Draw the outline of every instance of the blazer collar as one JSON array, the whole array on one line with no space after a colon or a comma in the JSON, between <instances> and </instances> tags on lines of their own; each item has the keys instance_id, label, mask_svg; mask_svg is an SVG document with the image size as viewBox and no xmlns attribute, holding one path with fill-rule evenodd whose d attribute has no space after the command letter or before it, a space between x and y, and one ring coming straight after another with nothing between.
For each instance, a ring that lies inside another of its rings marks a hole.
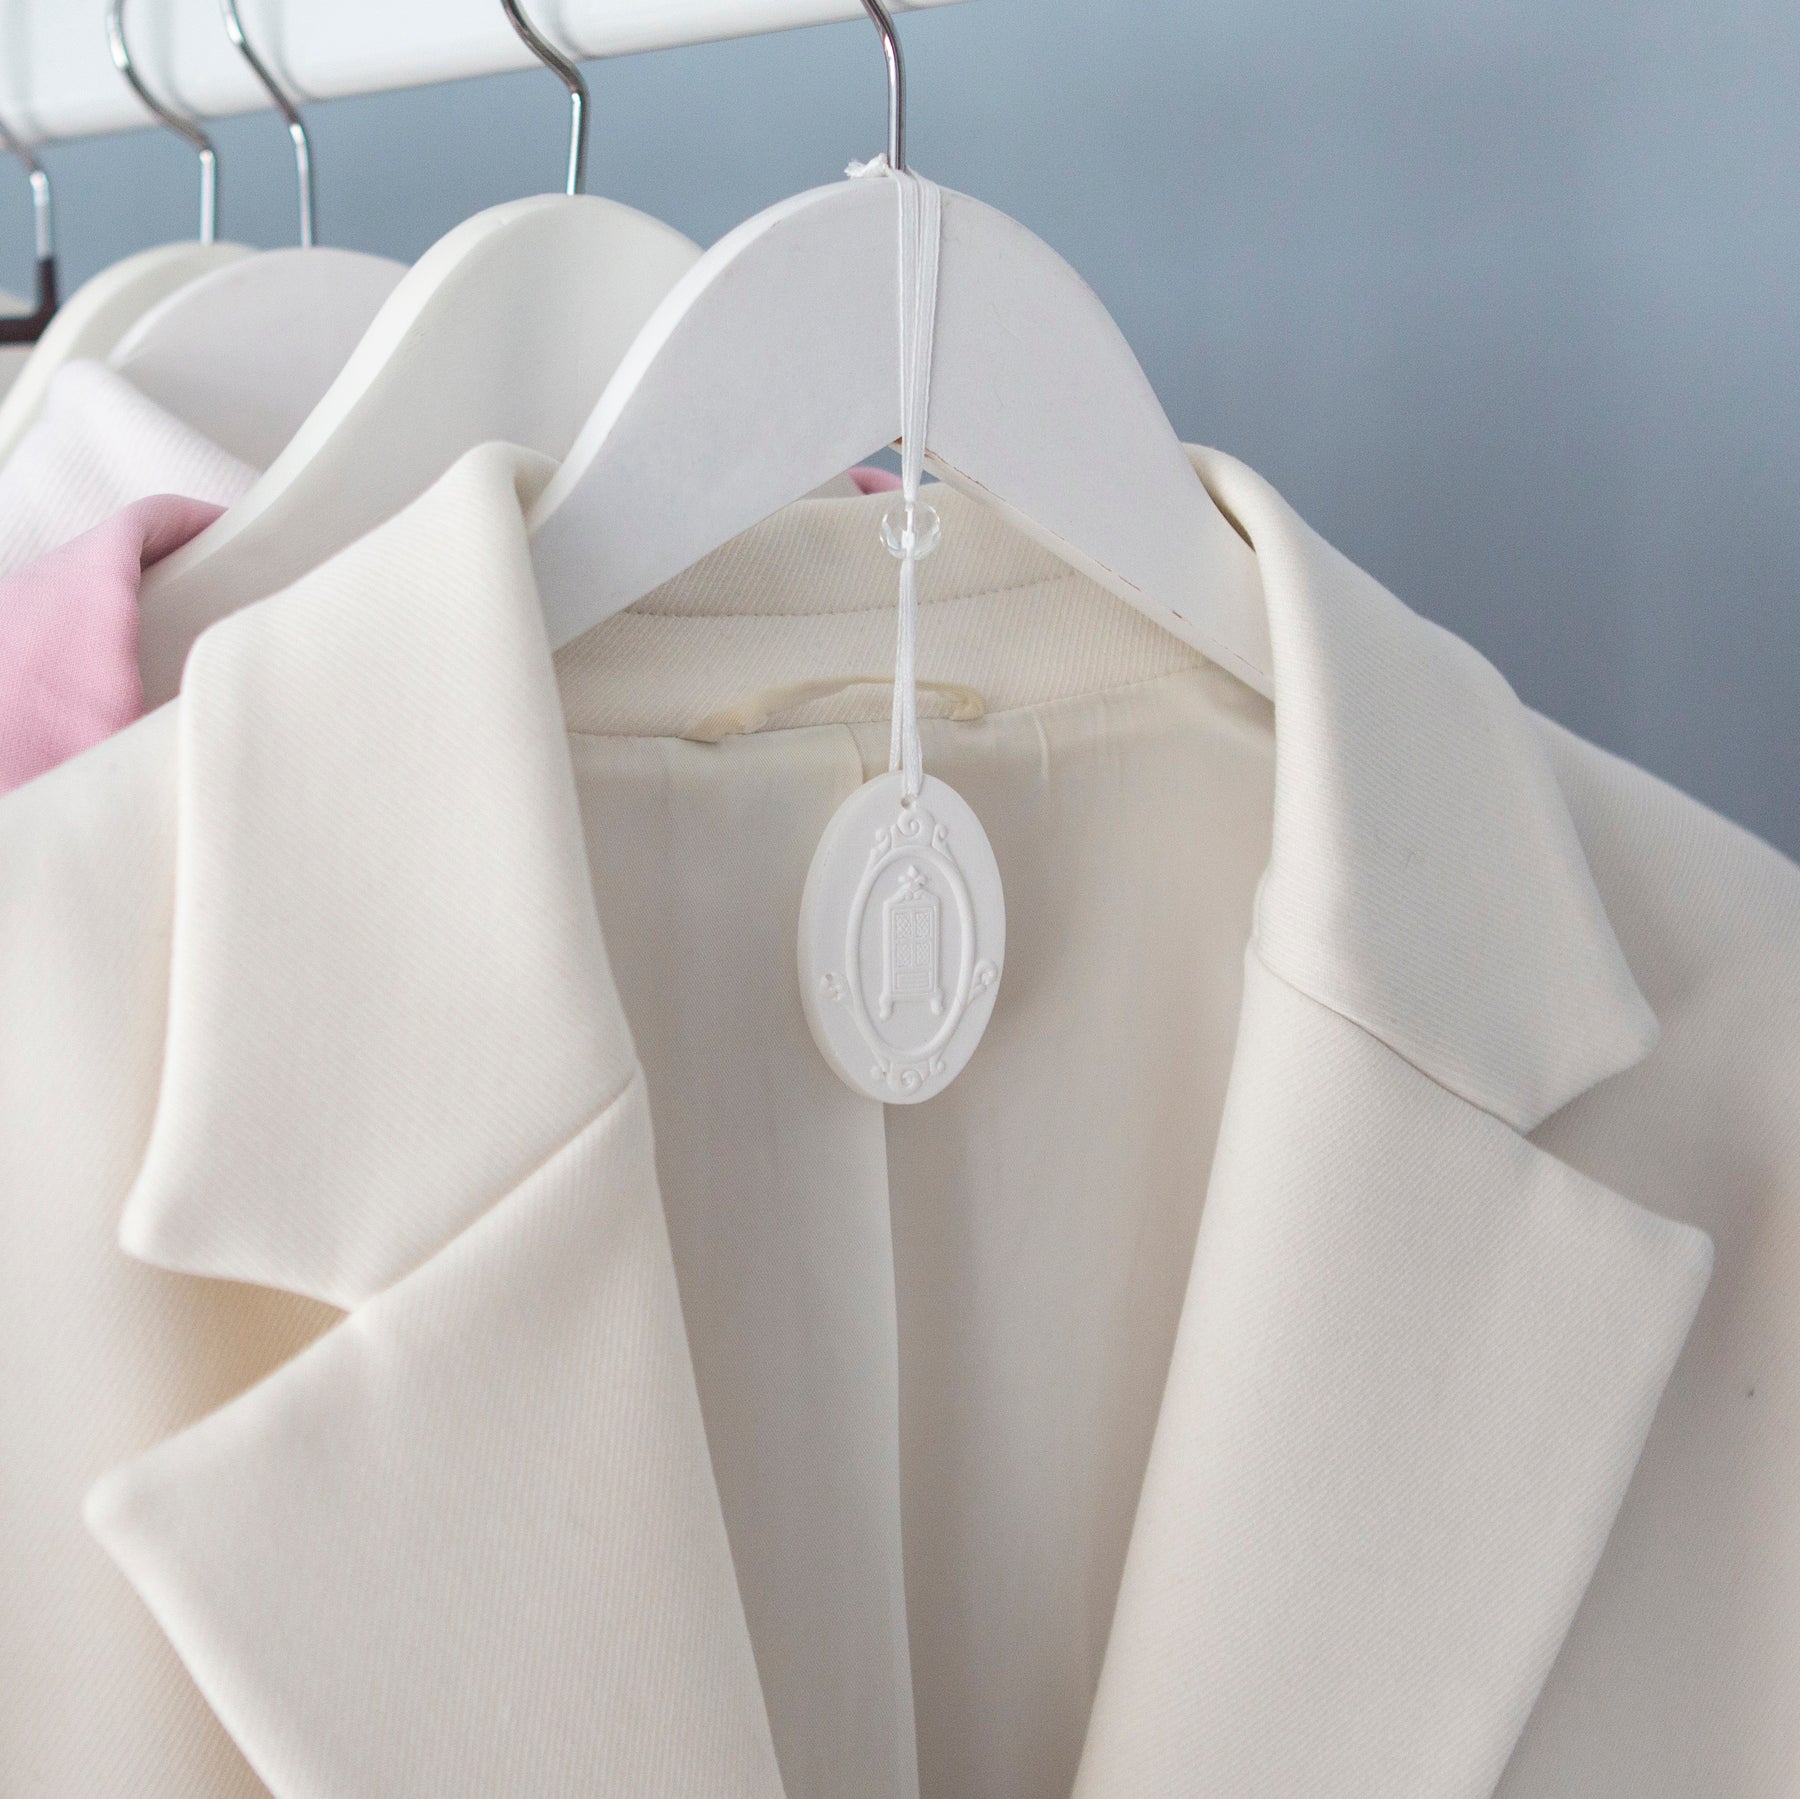
<instances>
[{"instance_id":1,"label":"blazer collar","mask_svg":"<svg viewBox=\"0 0 1800 1799\"><path fill-rule=\"evenodd\" d=\"M1470 1794L1490 1787L1586 1584L1708 1272L1706 1240L1580 1178L1519 1135L1576 1094L1648 1053L1657 1030L1607 920L1532 717L1478 655L1408 611L1307 529L1263 482L1226 456L1195 451L1195 467L1258 550L1275 654L1278 750L1273 854L1261 888L1240 1043L1184 1321L1093 1721L1081 1792ZM636 1060L597 929L558 700L533 589L521 509L546 467L495 446L469 456L407 512L292 589L213 628L192 655L182 705L179 843L167 1063L148 1152L121 1222L126 1250L159 1266L311 1293L363 1315L244 1398L108 1478L93 1519L235 1731L279 1743L257 1766L328 1767L330 1746L281 1701L294 1673L230 1596L280 1586L243 1571L294 1556L313 1585L289 1595L302 1621L332 1579L311 1538L362 1528L330 1474L221 1530L220 1483L258 1493L284 1441L329 1433L336 1400L368 1389L381 1319L468 1248L503 1198L545 1169L629 1088Z\"/></svg>"},{"instance_id":2,"label":"blazer collar","mask_svg":"<svg viewBox=\"0 0 1800 1799\"><path fill-rule=\"evenodd\" d=\"M346 1307L387 1285L566 1139L622 1081L632 1054L594 916L558 705L533 587L518 498L547 477L540 460L495 446L465 459L409 511L285 593L222 622L195 646L182 697L181 826L168 1050L154 1133L122 1226L128 1250L172 1269L287 1287ZM1473 649L1416 616L1310 530L1264 481L1228 456L1196 450L1195 467L1256 547L1267 593L1279 712L1273 852L1260 892L1255 938L1267 965L1464 1098L1522 1131L1653 1047L1657 1026L1612 932L1533 718ZM286 1199L304 1173L305 1229Z\"/></svg>"},{"instance_id":3,"label":"blazer collar","mask_svg":"<svg viewBox=\"0 0 1800 1799\"><path fill-rule=\"evenodd\" d=\"M1360 1025L1453 1092L1525 1131L1593 1084L1637 1062L1654 1047L1659 1029L1610 926L1535 720L1496 670L1467 644L1409 610L1309 528L1260 476L1219 452L1193 451L1196 469L1256 549L1267 598L1277 700L1277 775L1272 853L1259 896L1255 939L1266 963L1297 987Z\"/></svg>"},{"instance_id":4,"label":"blazer collar","mask_svg":"<svg viewBox=\"0 0 1800 1799\"><path fill-rule=\"evenodd\" d=\"M161 1094L142 1170L122 1215L126 1251L169 1269L284 1288L350 1308L414 1268L572 1137L628 1079L635 1057L600 939L555 684L531 579L521 510L552 465L528 453L497 445L466 457L412 508L292 588L206 631L190 656L180 706L179 834L170 1005Z\"/></svg>"}]
</instances>

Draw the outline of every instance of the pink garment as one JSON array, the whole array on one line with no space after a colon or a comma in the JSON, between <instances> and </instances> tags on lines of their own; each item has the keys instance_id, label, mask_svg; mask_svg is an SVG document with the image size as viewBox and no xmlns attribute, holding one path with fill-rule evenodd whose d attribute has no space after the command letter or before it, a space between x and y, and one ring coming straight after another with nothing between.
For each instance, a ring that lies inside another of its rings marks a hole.
<instances>
[{"instance_id":1,"label":"pink garment","mask_svg":"<svg viewBox=\"0 0 1800 1799\"><path fill-rule=\"evenodd\" d=\"M902 485L900 477L894 473L874 466L860 465L849 470L849 477L861 495L883 492L898 491Z\"/></svg>"},{"instance_id":2,"label":"pink garment","mask_svg":"<svg viewBox=\"0 0 1800 1799\"><path fill-rule=\"evenodd\" d=\"M220 514L220 506L174 495L157 495L131 504L100 525L0 579L0 794L9 791L125 727L142 713L143 697L137 658L139 587L142 571L187 542Z\"/></svg>"}]
</instances>

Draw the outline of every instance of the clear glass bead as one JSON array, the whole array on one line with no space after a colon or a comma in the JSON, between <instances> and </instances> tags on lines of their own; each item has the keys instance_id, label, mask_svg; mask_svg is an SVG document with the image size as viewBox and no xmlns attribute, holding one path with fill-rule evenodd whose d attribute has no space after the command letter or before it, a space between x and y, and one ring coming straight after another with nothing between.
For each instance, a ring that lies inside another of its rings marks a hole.
<instances>
[{"instance_id":1,"label":"clear glass bead","mask_svg":"<svg viewBox=\"0 0 1800 1799\"><path fill-rule=\"evenodd\" d=\"M886 509L881 522L881 535L886 548L897 559L904 559L910 554L914 560L923 560L935 550L941 538L941 525L937 512L927 501L916 501L909 507L903 499L898 498Z\"/></svg>"}]
</instances>

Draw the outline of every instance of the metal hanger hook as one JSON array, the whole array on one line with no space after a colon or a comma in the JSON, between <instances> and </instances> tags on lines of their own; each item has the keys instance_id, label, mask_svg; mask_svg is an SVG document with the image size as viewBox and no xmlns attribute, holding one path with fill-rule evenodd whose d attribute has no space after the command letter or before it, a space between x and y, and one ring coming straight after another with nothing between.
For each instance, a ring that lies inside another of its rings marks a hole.
<instances>
[{"instance_id":1,"label":"metal hanger hook","mask_svg":"<svg viewBox=\"0 0 1800 1799\"><path fill-rule=\"evenodd\" d=\"M0 319L0 343L35 343L58 308L58 278L54 242L52 198L49 177L34 153L0 120L0 149L13 155L27 170L32 191L36 269L36 306L31 314Z\"/></svg>"},{"instance_id":2,"label":"metal hanger hook","mask_svg":"<svg viewBox=\"0 0 1800 1799\"><path fill-rule=\"evenodd\" d=\"M0 122L0 149L16 158L27 170L32 190L36 257L40 263L53 259L54 253L52 204L49 177L34 153L20 140L4 122Z\"/></svg>"},{"instance_id":3,"label":"metal hanger hook","mask_svg":"<svg viewBox=\"0 0 1800 1799\"><path fill-rule=\"evenodd\" d=\"M216 235L218 168L216 150L209 136L196 121L176 112L147 87L136 67L126 39L123 20L125 0L108 0L106 23L112 61L138 99L164 127L175 134L197 153L200 169L200 202L198 242L212 245Z\"/></svg>"},{"instance_id":4,"label":"metal hanger hook","mask_svg":"<svg viewBox=\"0 0 1800 1799\"><path fill-rule=\"evenodd\" d=\"M565 192L572 196L583 192L585 181L589 115L589 90L575 62L544 37L524 13L518 0L501 0L503 10L518 36L541 62L560 78L568 91L571 109L571 135Z\"/></svg>"},{"instance_id":5,"label":"metal hanger hook","mask_svg":"<svg viewBox=\"0 0 1800 1799\"><path fill-rule=\"evenodd\" d=\"M876 26L881 36L887 69L888 93L888 158L890 166L897 171L905 171L906 105L905 72L900 42L892 19L882 0L862 0L864 10Z\"/></svg>"},{"instance_id":6,"label":"metal hanger hook","mask_svg":"<svg viewBox=\"0 0 1800 1799\"><path fill-rule=\"evenodd\" d=\"M296 106L282 89L248 40L240 18L236 0L220 0L220 9L228 36L284 118L294 147L299 194L299 241L302 247L312 247L314 243L314 182L309 136Z\"/></svg>"}]
</instances>

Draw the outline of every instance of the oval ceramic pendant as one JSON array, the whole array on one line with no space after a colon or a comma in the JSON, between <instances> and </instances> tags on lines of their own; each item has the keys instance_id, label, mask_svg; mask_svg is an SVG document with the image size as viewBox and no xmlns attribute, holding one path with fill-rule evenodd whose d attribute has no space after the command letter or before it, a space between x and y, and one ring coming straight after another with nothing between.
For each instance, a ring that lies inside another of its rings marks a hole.
<instances>
[{"instance_id":1,"label":"oval ceramic pendant","mask_svg":"<svg viewBox=\"0 0 1800 1799\"><path fill-rule=\"evenodd\" d=\"M900 772L875 777L850 795L828 824L811 864L801 906L798 959L803 1004L812 1033L827 1062L854 1091L889 1103L918 1103L943 1090L974 1054L993 1009L1004 957L1005 917L1000 873L984 829L967 803L948 785L927 775L915 799L906 801Z\"/></svg>"}]
</instances>

